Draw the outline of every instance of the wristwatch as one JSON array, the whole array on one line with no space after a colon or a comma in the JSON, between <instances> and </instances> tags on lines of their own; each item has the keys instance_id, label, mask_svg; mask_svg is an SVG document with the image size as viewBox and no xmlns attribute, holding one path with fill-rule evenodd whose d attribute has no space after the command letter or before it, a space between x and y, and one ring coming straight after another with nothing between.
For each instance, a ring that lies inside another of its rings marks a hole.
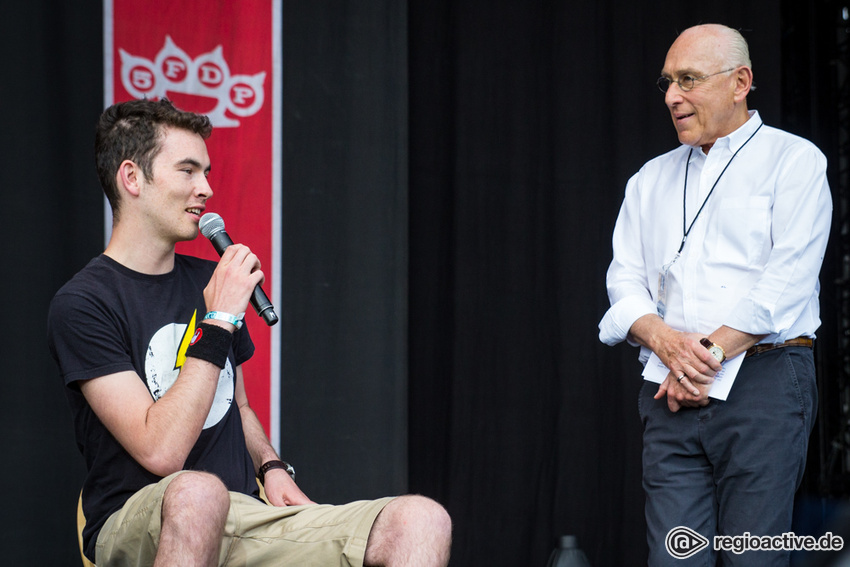
<instances>
[{"instance_id":1,"label":"wristwatch","mask_svg":"<svg viewBox=\"0 0 850 567\"><path fill-rule=\"evenodd\" d=\"M700 340L700 344L706 348L709 352L719 363L723 363L726 359L726 355L724 349L719 345L713 342L706 337L705 337Z\"/></svg>"},{"instance_id":2,"label":"wristwatch","mask_svg":"<svg viewBox=\"0 0 850 567\"><path fill-rule=\"evenodd\" d=\"M264 483L265 475L269 470L278 469L284 469L289 474L293 481L295 481L295 471L294 467L285 461L277 460L272 460L263 464L258 470L257 477L262 485Z\"/></svg>"}]
</instances>

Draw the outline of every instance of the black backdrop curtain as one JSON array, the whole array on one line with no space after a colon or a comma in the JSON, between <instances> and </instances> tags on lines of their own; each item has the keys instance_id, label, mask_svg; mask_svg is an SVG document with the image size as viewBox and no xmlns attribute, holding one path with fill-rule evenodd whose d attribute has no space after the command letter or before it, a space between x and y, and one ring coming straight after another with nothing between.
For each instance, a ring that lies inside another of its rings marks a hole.
<instances>
[{"instance_id":1,"label":"black backdrop curtain","mask_svg":"<svg viewBox=\"0 0 850 567\"><path fill-rule=\"evenodd\" d=\"M0 43L3 61L0 82L0 161L0 235L7 249L0 270L0 309L11 323L0 330L0 352L4 361L0 445L3 506L0 515L0 541L4 550L4 564L73 566L80 564L74 527L76 501L81 487L84 465L75 445L67 405L56 369L46 347L47 304L59 286L103 248L103 196L98 194L92 154L94 121L102 108L102 26L99 3L84 8L43 0L4 3L0 25Z\"/></svg>"},{"instance_id":2,"label":"black backdrop curtain","mask_svg":"<svg viewBox=\"0 0 850 567\"><path fill-rule=\"evenodd\" d=\"M596 324L607 307L603 275L610 258L610 236L626 180L643 162L677 144L655 81L676 31L699 22L721 22L743 30L751 45L758 90L750 99L766 121L810 137L830 155L833 117L821 104L829 97L818 81L831 71L817 44L832 33L819 19L833 4L759 0L704 3L524 0L284 1L284 206L283 389L282 452L296 463L309 495L330 502L404 491L422 492L446 504L456 524L452 566L543 566L557 534L574 533L596 566L645 564L640 471L640 426L635 405L640 373L633 348L606 348L596 340ZM102 249L102 199L92 167L92 128L102 106L101 2L59 3L35 0L5 4L0 33L4 56L0 127L0 235L6 246L0 281L1 349L7 360L0 483L6 488L0 530L7 564L78 565L73 512L83 473L55 367L46 350L44 321L48 301L58 287ZM821 359L834 360L834 305L825 276ZM187 15L189 25L203 25L196 15Z\"/></svg>"}]
</instances>

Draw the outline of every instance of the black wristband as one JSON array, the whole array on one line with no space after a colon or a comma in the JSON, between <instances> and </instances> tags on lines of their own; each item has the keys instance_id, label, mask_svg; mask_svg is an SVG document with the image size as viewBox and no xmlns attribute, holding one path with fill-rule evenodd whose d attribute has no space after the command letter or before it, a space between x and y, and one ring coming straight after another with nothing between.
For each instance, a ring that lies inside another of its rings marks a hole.
<instances>
[{"instance_id":1,"label":"black wristband","mask_svg":"<svg viewBox=\"0 0 850 567\"><path fill-rule=\"evenodd\" d=\"M223 369L226 365L233 338L232 333L221 327L216 325L206 323L202 323L197 326L196 331L186 351L186 356L207 361Z\"/></svg>"}]
</instances>

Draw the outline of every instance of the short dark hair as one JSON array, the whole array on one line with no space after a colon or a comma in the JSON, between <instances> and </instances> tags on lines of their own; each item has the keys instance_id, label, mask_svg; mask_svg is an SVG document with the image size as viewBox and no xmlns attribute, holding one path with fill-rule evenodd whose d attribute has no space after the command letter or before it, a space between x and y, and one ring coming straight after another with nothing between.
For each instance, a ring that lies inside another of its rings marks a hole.
<instances>
[{"instance_id":1,"label":"short dark hair","mask_svg":"<svg viewBox=\"0 0 850 567\"><path fill-rule=\"evenodd\" d=\"M148 181L152 179L153 172L152 168L153 160L161 150L165 127L174 127L195 133L206 139L212 134L212 126L207 116L177 109L168 99L164 98L156 101L148 100L133 100L112 105L101 114L96 128L95 147L95 156L97 173L103 189L112 209L113 217L117 219L120 201L120 196L116 182L116 174L121 163L125 160L130 160L139 165Z\"/></svg>"}]
</instances>

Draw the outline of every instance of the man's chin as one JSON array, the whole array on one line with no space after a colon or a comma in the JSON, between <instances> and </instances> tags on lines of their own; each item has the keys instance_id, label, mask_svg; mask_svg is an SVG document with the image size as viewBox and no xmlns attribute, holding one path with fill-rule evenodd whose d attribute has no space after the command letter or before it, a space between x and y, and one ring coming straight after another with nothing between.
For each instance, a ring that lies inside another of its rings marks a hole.
<instances>
[{"instance_id":1,"label":"man's chin","mask_svg":"<svg viewBox=\"0 0 850 567\"><path fill-rule=\"evenodd\" d=\"M687 130L677 130L677 137L680 143L686 145L691 145L693 137Z\"/></svg>"},{"instance_id":2,"label":"man's chin","mask_svg":"<svg viewBox=\"0 0 850 567\"><path fill-rule=\"evenodd\" d=\"M679 142L683 145L686 145L695 148L700 147L701 143L698 137L690 135L686 132L682 132L684 133L679 133L678 138Z\"/></svg>"},{"instance_id":3,"label":"man's chin","mask_svg":"<svg viewBox=\"0 0 850 567\"><path fill-rule=\"evenodd\" d=\"M184 235L183 233L178 241L183 242L191 241L196 239L200 233L199 229L197 227L192 231L187 231Z\"/></svg>"}]
</instances>

